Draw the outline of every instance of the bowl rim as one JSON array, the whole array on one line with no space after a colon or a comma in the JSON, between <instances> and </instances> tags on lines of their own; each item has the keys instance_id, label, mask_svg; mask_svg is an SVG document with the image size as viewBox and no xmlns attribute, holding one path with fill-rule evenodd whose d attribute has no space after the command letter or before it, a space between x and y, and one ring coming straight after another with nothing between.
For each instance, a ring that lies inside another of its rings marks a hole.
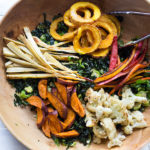
<instances>
[{"instance_id":1,"label":"bowl rim","mask_svg":"<svg viewBox=\"0 0 150 150\"><path fill-rule=\"evenodd\" d=\"M32 145L28 144L28 142L24 141L22 138L22 136L19 136L13 129L9 124L5 118L1 113L1 110L0 112L0 119L8 130L13 136L14 138L27 148L29 149L33 149ZM10 12L14 9L15 9L15 7L19 5L23 0L17 0L19 1L15 2L16 3L12 6L11 7L6 13L3 17L0 22L0 27L4 21L8 16ZM149 140L145 140L145 142L143 142L143 144L138 148L141 148L147 144L149 143L147 142L150 142ZM150 1L146 0L149 4L150 4Z\"/></svg>"}]
</instances>

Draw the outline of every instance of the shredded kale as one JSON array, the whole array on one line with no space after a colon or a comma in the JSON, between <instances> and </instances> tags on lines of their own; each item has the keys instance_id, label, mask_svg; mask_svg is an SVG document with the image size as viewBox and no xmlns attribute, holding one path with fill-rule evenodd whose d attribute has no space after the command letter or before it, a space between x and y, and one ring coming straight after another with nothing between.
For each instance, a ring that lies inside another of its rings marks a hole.
<instances>
[{"instance_id":1,"label":"shredded kale","mask_svg":"<svg viewBox=\"0 0 150 150\"><path fill-rule=\"evenodd\" d=\"M21 79L19 80L8 80L8 81L16 90L14 97L14 105L17 106L25 106L29 104L23 100L33 95L39 95L38 92L38 85L39 79L24 79L26 80ZM30 93L27 92L26 89L27 88L29 87L32 87L32 89Z\"/></svg>"},{"instance_id":2,"label":"shredded kale","mask_svg":"<svg viewBox=\"0 0 150 150\"><path fill-rule=\"evenodd\" d=\"M99 73L101 75L108 71L109 61L108 57L103 58L99 58L97 59L87 55L83 55L82 57L81 55L79 60L71 59L70 60L69 64L67 65L65 65L73 70L79 71L77 72L82 76L92 79L94 79L97 77L92 75L93 73L93 69L97 70Z\"/></svg>"}]
</instances>

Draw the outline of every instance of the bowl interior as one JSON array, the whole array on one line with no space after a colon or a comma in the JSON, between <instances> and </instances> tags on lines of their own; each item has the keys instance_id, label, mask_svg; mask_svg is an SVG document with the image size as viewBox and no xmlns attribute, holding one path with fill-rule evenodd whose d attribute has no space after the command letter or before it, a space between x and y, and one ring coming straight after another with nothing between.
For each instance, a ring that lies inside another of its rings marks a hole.
<instances>
[{"instance_id":1,"label":"bowl interior","mask_svg":"<svg viewBox=\"0 0 150 150\"><path fill-rule=\"evenodd\" d=\"M30 149L43 150L48 150L52 148L54 149L61 149L55 145L52 140L45 137L41 131L37 129L33 112L32 112L27 108L23 108L15 107L13 102L13 98L14 90L8 83L6 79L4 65L4 61L2 57L0 59L0 79L1 83L0 90L0 116L4 123L17 139L27 146ZM56 1L48 0L37 0L39 1L31 0L23 0L20 2L10 10L6 17L2 20L0 27L0 52L2 56L2 47L4 46L4 43L2 37L6 36L8 37L15 38L21 33L24 26L29 26L31 30L34 29L37 24L43 20L42 15L45 11L49 20L55 15L59 13L64 13L64 11L68 9L76 0L54 0ZM122 24L123 30L123 39L127 41L137 36L141 36L150 33L149 22L149 18L141 16L125 16ZM147 1L135 0L134 1L128 0L121 1L119 0L115 0L111 1L107 0L87 0L96 4L100 7L103 12L107 12L117 10L127 10L146 11L150 11L150 5ZM129 148L138 149L146 143L150 141L150 126L148 128L136 131L130 136L126 140L123 145L120 149L131 149ZM73 149L93 149L97 150L101 148L106 150L106 144L96 145L91 143L91 146L85 147L81 144L78 143ZM145 113L144 113L147 120L148 125L150 125L150 119L147 115L150 113L150 109L147 109ZM62 150L66 147L61 147Z\"/></svg>"}]
</instances>

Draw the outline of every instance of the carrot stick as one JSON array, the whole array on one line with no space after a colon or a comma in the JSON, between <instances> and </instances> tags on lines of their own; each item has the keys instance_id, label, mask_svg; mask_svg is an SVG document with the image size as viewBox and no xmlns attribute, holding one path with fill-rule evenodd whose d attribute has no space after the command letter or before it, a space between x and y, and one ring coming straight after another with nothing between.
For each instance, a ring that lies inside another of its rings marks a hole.
<instances>
[{"instance_id":1,"label":"carrot stick","mask_svg":"<svg viewBox=\"0 0 150 150\"><path fill-rule=\"evenodd\" d=\"M109 67L109 71L111 71L117 66L118 58L118 49L117 36L115 36L113 40L111 54Z\"/></svg>"},{"instance_id":2,"label":"carrot stick","mask_svg":"<svg viewBox=\"0 0 150 150\"><path fill-rule=\"evenodd\" d=\"M116 65L120 65L121 63L120 56L118 54L118 64Z\"/></svg>"},{"instance_id":3,"label":"carrot stick","mask_svg":"<svg viewBox=\"0 0 150 150\"><path fill-rule=\"evenodd\" d=\"M134 48L130 57L127 61L128 62L126 62L120 66L121 67L117 69L117 70L110 74L102 77L100 77L94 80L94 83L96 83L109 79L113 77L119 73L131 62L133 58L135 53L135 49Z\"/></svg>"},{"instance_id":4,"label":"carrot stick","mask_svg":"<svg viewBox=\"0 0 150 150\"><path fill-rule=\"evenodd\" d=\"M141 68L143 68L147 67L147 65L137 64L128 74L116 87L111 90L110 94L112 94L117 90L123 85L130 80L131 77L134 72Z\"/></svg>"},{"instance_id":5,"label":"carrot stick","mask_svg":"<svg viewBox=\"0 0 150 150\"><path fill-rule=\"evenodd\" d=\"M147 43L143 51L142 50L142 55L137 59L136 60L134 59L136 61L132 61L123 71L125 71L129 70L137 64L139 63L143 63L141 62L143 61L145 56L148 49L148 41L147 39ZM137 58L137 57L136 56L136 58Z\"/></svg>"},{"instance_id":6,"label":"carrot stick","mask_svg":"<svg viewBox=\"0 0 150 150\"><path fill-rule=\"evenodd\" d=\"M150 77L144 77L146 78L142 78L141 80L150 80Z\"/></svg>"},{"instance_id":7,"label":"carrot stick","mask_svg":"<svg viewBox=\"0 0 150 150\"><path fill-rule=\"evenodd\" d=\"M96 85L96 86L100 86L106 84L107 84L121 77L126 75L128 72L121 72L119 73L115 76L105 81L101 82L97 84Z\"/></svg>"}]
</instances>

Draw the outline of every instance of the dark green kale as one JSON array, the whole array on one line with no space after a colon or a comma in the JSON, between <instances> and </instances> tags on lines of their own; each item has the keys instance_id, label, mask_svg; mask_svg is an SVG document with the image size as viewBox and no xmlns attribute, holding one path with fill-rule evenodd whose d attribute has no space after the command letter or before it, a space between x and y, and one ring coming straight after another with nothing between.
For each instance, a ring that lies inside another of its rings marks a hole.
<instances>
[{"instance_id":1,"label":"dark green kale","mask_svg":"<svg viewBox=\"0 0 150 150\"><path fill-rule=\"evenodd\" d=\"M16 90L14 97L15 98L14 101L15 106L26 106L28 103L24 101L27 98L33 95L39 95L38 92L38 85L39 79L24 79L26 80L21 79L19 80L8 80L9 82Z\"/></svg>"},{"instance_id":2,"label":"dark green kale","mask_svg":"<svg viewBox=\"0 0 150 150\"><path fill-rule=\"evenodd\" d=\"M99 72L100 76L101 75L108 71L109 61L108 57L96 59L97 58L92 58L92 57L87 55L83 55L82 57L81 55L79 60L71 59L70 60L69 64L67 65L65 65L73 70L79 71L77 72L82 76L92 79L94 79L98 76L95 75L94 77L93 73L93 69Z\"/></svg>"}]
</instances>

